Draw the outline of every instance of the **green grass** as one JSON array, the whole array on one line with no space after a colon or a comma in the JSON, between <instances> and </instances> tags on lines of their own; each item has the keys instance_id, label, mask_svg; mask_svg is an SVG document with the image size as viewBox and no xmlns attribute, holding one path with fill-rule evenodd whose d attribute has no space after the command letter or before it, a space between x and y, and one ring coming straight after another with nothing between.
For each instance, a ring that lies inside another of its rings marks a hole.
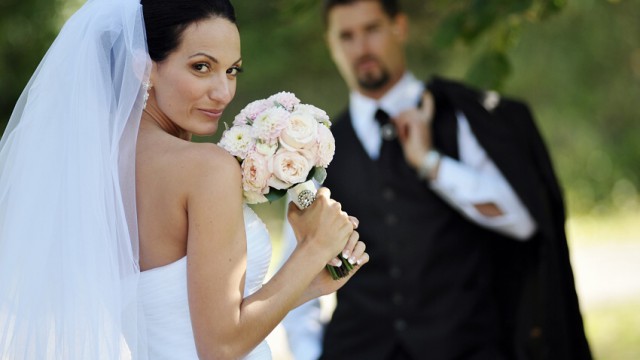
<instances>
[{"instance_id":1,"label":"green grass","mask_svg":"<svg viewBox=\"0 0 640 360\"><path fill-rule=\"evenodd\" d=\"M586 331L594 358L598 360L635 360L640 359L640 297L616 300L601 304L594 305L588 308L583 308L583 315ZM640 216L634 212L613 214L573 216L567 223L567 231L570 244L573 249L594 246L610 245L614 246L621 243L640 242Z\"/></svg>"},{"instance_id":2,"label":"green grass","mask_svg":"<svg viewBox=\"0 0 640 360\"><path fill-rule=\"evenodd\" d=\"M640 242L640 214L633 212L610 214L604 214L599 216L593 215L582 215L570 217L566 226L568 238L572 246L578 246L608 243L635 242Z\"/></svg>"},{"instance_id":3,"label":"green grass","mask_svg":"<svg viewBox=\"0 0 640 360\"><path fill-rule=\"evenodd\" d=\"M618 303L613 303L601 306L591 309L584 315L585 327L590 343L592 352L595 359L602 360L635 360L640 359L640 298Z\"/></svg>"}]
</instances>

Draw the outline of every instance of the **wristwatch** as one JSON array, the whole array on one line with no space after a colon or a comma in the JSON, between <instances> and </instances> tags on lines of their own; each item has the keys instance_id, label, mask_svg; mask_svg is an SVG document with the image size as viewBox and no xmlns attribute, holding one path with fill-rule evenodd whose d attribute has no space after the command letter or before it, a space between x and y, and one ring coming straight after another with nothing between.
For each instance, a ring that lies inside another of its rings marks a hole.
<instances>
[{"instance_id":1,"label":"wristwatch","mask_svg":"<svg viewBox=\"0 0 640 360\"><path fill-rule=\"evenodd\" d=\"M431 179L434 172L438 166L440 162L441 158L441 154L435 149L430 149L424 156L422 160L418 169L418 175L420 179L426 180Z\"/></svg>"}]
</instances>

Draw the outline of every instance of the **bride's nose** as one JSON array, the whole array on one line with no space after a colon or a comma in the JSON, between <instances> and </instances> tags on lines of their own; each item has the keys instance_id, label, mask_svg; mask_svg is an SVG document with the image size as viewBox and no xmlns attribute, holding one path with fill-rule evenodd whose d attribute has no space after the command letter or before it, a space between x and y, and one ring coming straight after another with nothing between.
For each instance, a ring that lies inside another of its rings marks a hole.
<instances>
[{"instance_id":1,"label":"bride's nose","mask_svg":"<svg viewBox=\"0 0 640 360\"><path fill-rule=\"evenodd\" d=\"M208 93L208 97L212 100L218 103L227 104L232 100L235 94L235 90L236 86L235 81L229 79L225 76L220 76L212 79Z\"/></svg>"}]
</instances>

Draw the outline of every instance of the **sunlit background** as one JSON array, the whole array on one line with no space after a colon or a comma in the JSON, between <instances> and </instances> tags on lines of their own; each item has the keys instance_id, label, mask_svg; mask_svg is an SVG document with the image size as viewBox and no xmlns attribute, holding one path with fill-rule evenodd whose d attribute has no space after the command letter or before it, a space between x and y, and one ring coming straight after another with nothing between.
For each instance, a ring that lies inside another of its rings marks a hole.
<instances>
[{"instance_id":1,"label":"sunlit background","mask_svg":"<svg viewBox=\"0 0 640 360\"><path fill-rule=\"evenodd\" d=\"M504 94L525 100L531 105L547 143L565 192L569 217L567 225L574 269L588 336L596 359L640 359L640 174L638 163L640 157L640 2L633 0L469 0L463 1L431 0L403 0L412 22L409 52L411 68L417 76L425 79L434 74L466 81L479 87L496 89ZM228 122L248 102L284 90L294 92L303 102L315 104L333 115L346 105L347 90L331 61L324 45L318 0L276 0L272 1L235 1L242 41L245 72L241 75L236 98L225 115ZM75 0L0 0L0 132L4 128L19 94L62 24L83 2ZM283 206L282 201L256 208L269 226L276 249L274 263L278 256ZM218 135L196 141L217 141Z\"/></svg>"}]
</instances>

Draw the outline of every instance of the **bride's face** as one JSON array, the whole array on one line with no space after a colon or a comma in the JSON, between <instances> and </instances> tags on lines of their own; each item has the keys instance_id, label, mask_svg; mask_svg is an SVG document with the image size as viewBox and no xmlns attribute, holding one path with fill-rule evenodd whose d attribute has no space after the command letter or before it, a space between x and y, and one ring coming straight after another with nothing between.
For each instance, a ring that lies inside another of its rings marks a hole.
<instances>
[{"instance_id":1,"label":"bride's face","mask_svg":"<svg viewBox=\"0 0 640 360\"><path fill-rule=\"evenodd\" d=\"M233 98L236 90L236 78L241 69L240 39L238 30L235 24L223 18L211 18L192 24L184 30L179 47L163 61L155 63L151 75L155 106L171 121L180 128L192 134L207 135L215 133L220 119L226 107Z\"/></svg>"}]
</instances>

